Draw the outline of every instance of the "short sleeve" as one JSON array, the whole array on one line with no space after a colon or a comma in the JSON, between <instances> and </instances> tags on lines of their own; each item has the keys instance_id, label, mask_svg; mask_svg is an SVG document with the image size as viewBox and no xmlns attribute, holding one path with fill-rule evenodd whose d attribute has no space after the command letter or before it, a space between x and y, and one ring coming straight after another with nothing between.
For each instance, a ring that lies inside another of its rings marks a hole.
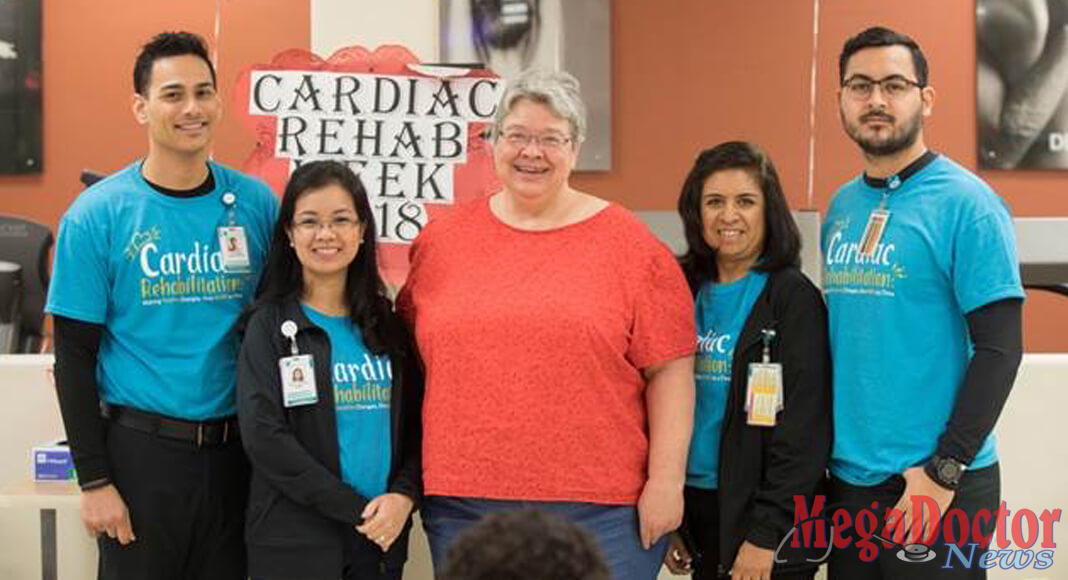
<instances>
[{"instance_id":1,"label":"short sleeve","mask_svg":"<svg viewBox=\"0 0 1068 580\"><path fill-rule=\"evenodd\" d=\"M409 271L404 284L398 294L396 300L396 312L413 328L415 320L415 307L413 299L413 293L418 283L418 279L423 253L422 249L426 238L424 229L415 239L409 251Z\"/></svg>"},{"instance_id":2,"label":"short sleeve","mask_svg":"<svg viewBox=\"0 0 1068 580\"><path fill-rule=\"evenodd\" d=\"M1025 294L1021 282L1013 225L1008 213L1002 205L971 220L961 229L955 242L952 267L953 285L955 296L963 312L969 313L989 303L1009 298L1024 298Z\"/></svg>"},{"instance_id":3,"label":"short sleeve","mask_svg":"<svg viewBox=\"0 0 1068 580\"><path fill-rule=\"evenodd\" d=\"M262 225L264 238L269 246L273 229L277 221L280 209L280 202L267 185L257 180L256 182L258 186L262 191Z\"/></svg>"},{"instance_id":4,"label":"short sleeve","mask_svg":"<svg viewBox=\"0 0 1068 580\"><path fill-rule=\"evenodd\" d=\"M107 264L108 246L107 232L105 228L88 220L76 219L68 215L61 221L55 249L52 276L45 310L49 313L92 323L103 324L106 320L110 287Z\"/></svg>"},{"instance_id":5,"label":"short sleeve","mask_svg":"<svg viewBox=\"0 0 1068 580\"><path fill-rule=\"evenodd\" d=\"M649 251L650 255L635 287L634 298L634 313L631 339L626 357L639 369L645 369L659 363L694 354L696 346L696 331L693 300L684 276L675 259L666 248L657 243Z\"/></svg>"}]
</instances>

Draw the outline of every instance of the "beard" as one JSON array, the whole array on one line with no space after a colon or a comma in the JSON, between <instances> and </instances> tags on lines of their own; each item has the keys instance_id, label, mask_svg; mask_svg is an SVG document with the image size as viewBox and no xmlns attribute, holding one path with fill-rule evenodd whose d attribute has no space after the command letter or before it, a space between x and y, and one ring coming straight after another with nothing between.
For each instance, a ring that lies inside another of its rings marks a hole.
<instances>
[{"instance_id":1,"label":"beard","mask_svg":"<svg viewBox=\"0 0 1068 580\"><path fill-rule=\"evenodd\" d=\"M895 124L896 118L886 113L871 112L861 116L858 122L849 122L842 112L842 121L846 132L860 147L865 154L871 157L884 157L893 155L905 150L915 144L922 129L922 114L918 112L903 120L900 125ZM871 118L884 119L889 124L890 130L889 135L882 137L867 137L862 134L862 125Z\"/></svg>"}]
</instances>

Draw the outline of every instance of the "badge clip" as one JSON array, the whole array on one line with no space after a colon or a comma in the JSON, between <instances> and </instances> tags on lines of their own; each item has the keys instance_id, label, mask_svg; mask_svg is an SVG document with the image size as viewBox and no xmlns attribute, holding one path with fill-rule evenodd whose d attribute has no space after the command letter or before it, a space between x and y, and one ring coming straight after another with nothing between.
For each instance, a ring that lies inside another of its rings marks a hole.
<instances>
[{"instance_id":1,"label":"badge clip","mask_svg":"<svg viewBox=\"0 0 1068 580\"><path fill-rule=\"evenodd\" d=\"M761 330L763 345L762 362L766 364L771 362L770 357L770 347L772 342L776 335L776 331L773 329L763 329Z\"/></svg>"},{"instance_id":2,"label":"badge clip","mask_svg":"<svg viewBox=\"0 0 1068 580\"><path fill-rule=\"evenodd\" d=\"M291 355L295 356L299 354L299 349L295 339L298 329L296 323L291 320L285 320L282 324L280 329L283 336L289 339Z\"/></svg>"}]
</instances>

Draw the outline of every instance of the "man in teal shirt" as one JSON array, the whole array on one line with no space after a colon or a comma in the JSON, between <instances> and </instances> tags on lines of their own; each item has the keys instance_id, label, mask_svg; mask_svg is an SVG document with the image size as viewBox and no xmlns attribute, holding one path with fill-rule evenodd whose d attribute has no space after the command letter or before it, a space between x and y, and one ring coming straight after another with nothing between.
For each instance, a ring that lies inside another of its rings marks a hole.
<instances>
[{"instance_id":1,"label":"man in teal shirt","mask_svg":"<svg viewBox=\"0 0 1068 580\"><path fill-rule=\"evenodd\" d=\"M911 522L918 519L927 532L956 522L946 513L959 508L971 524L980 510L996 511L1001 497L993 427L1011 388L1021 356L1021 306L1023 297L1011 218L1003 202L981 179L947 158L928 150L923 140L923 119L933 111L935 92L929 85L926 58L913 39L884 28L870 28L847 41L841 53L839 103L843 127L864 153L865 172L841 187L830 205L822 234L824 290L828 305L834 380L834 443L831 460L832 492L829 501L871 506L883 523L874 532L912 544ZM939 556L923 563L902 561L894 548L858 557L856 545L869 546L853 527L835 532L855 539L848 549L834 551L830 578L986 578L980 566L943 568L948 552L939 538L932 551ZM939 510L914 510L913 495L931 498ZM989 534L996 524L992 517L978 533ZM954 524L952 537L961 538L961 530Z\"/></svg>"},{"instance_id":2,"label":"man in teal shirt","mask_svg":"<svg viewBox=\"0 0 1068 580\"><path fill-rule=\"evenodd\" d=\"M266 184L208 160L221 107L214 71L202 38L188 33L161 33L144 46L134 66L134 118L148 130L148 155L91 187L76 199L61 220L47 310L55 317L56 380L59 402L82 489L82 521L99 540L101 579L154 578L245 579L243 532L249 468L236 435L234 376L237 340L231 328L253 294L278 206Z\"/></svg>"}]
</instances>

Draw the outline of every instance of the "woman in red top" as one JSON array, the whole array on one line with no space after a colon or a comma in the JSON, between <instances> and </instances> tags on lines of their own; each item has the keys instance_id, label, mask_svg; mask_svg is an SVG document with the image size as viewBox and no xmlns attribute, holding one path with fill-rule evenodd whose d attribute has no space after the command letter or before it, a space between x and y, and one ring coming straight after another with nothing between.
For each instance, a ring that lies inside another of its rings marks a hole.
<instances>
[{"instance_id":1,"label":"woman in red top","mask_svg":"<svg viewBox=\"0 0 1068 580\"><path fill-rule=\"evenodd\" d=\"M423 517L437 569L452 538L487 513L530 506L562 514L594 534L616 578L655 579L666 544L662 538L681 523L686 456L693 416L693 357L695 338L692 298L673 256L630 211L571 187L568 181L585 135L585 114L577 81L568 74L527 71L511 84L498 108L493 134L494 166L504 188L428 224L412 248L412 271L398 303L412 323L427 372L423 443L426 502Z\"/></svg>"}]
</instances>

